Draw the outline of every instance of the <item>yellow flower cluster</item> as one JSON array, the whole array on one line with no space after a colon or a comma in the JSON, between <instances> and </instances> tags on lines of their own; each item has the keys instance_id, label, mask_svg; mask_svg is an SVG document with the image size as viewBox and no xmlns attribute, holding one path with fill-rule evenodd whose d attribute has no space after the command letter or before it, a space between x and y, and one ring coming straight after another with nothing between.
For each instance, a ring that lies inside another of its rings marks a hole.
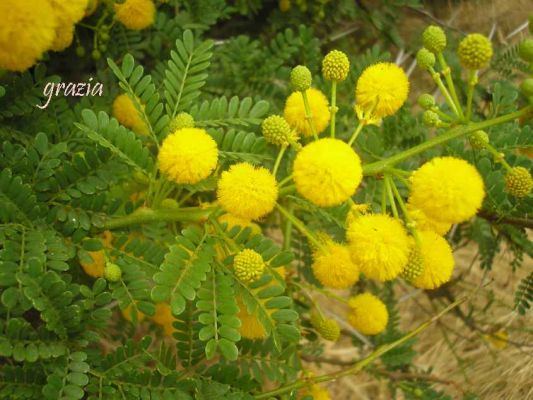
<instances>
[{"instance_id":1,"label":"yellow flower cluster","mask_svg":"<svg viewBox=\"0 0 533 400\"><path fill-rule=\"evenodd\" d=\"M350 324L358 331L365 335L376 335L384 331L387 325L389 317L387 309L384 303L377 297L370 293L362 293L350 299L348 303L350 310L347 318Z\"/></svg>"},{"instance_id":2,"label":"yellow flower cluster","mask_svg":"<svg viewBox=\"0 0 533 400\"><path fill-rule=\"evenodd\" d=\"M129 29L134 30L142 30L152 25L155 18L155 6L153 0L127 0L122 3L116 3L114 6L116 19Z\"/></svg>"},{"instance_id":3,"label":"yellow flower cluster","mask_svg":"<svg viewBox=\"0 0 533 400\"><path fill-rule=\"evenodd\" d=\"M347 288L353 285L359 278L359 269L356 264L352 261L349 248L345 245L338 244L329 238L325 240L324 248L318 248L314 251L312 268L314 276L318 279L320 283L324 286L332 288Z\"/></svg>"},{"instance_id":4,"label":"yellow flower cluster","mask_svg":"<svg viewBox=\"0 0 533 400\"><path fill-rule=\"evenodd\" d=\"M291 127L303 136L308 137L312 135L312 131L311 126L306 116L304 101L302 93L297 91L293 93L287 98L284 111L284 117ZM311 114L317 134L319 134L325 130L329 123L330 117L329 103L325 95L317 89L311 88L306 91Z\"/></svg>"}]
</instances>

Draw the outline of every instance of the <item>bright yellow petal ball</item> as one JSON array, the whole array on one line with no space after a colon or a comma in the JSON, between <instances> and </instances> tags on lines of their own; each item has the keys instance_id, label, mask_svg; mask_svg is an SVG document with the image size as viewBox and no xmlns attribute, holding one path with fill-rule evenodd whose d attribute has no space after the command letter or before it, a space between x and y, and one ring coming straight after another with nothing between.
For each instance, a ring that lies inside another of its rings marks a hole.
<instances>
[{"instance_id":1,"label":"bright yellow petal ball","mask_svg":"<svg viewBox=\"0 0 533 400\"><path fill-rule=\"evenodd\" d=\"M454 266L454 260L452 250L447 241L436 233L431 231L419 231L418 234L420 241L419 253L422 259L423 269L421 274L411 282L416 287L426 289L434 289L449 281L451 278Z\"/></svg>"},{"instance_id":2,"label":"bright yellow petal ball","mask_svg":"<svg viewBox=\"0 0 533 400\"><path fill-rule=\"evenodd\" d=\"M127 0L123 3L114 5L116 17L126 28L133 30L142 30L152 25L155 18L155 6L152 0Z\"/></svg>"},{"instance_id":3,"label":"bright yellow petal ball","mask_svg":"<svg viewBox=\"0 0 533 400\"><path fill-rule=\"evenodd\" d=\"M377 118L381 118L395 114L406 101L409 91L409 82L404 70L395 64L382 62L370 66L365 69L357 81L355 94L356 98L356 107L366 115Z\"/></svg>"},{"instance_id":4,"label":"bright yellow petal ball","mask_svg":"<svg viewBox=\"0 0 533 400\"><path fill-rule=\"evenodd\" d=\"M381 282L391 280L397 277L407 264L410 250L410 240L402 224L399 220L383 214L366 214L354 219L348 227L346 232L353 261L368 278L377 280Z\"/></svg>"},{"instance_id":5,"label":"bright yellow petal ball","mask_svg":"<svg viewBox=\"0 0 533 400\"><path fill-rule=\"evenodd\" d=\"M225 211L242 218L250 220L256 220L266 215L272 211L275 206L278 195L278 190L277 183L273 175L266 168L260 167L256 167L251 164L243 162L238 164L232 165L229 170L222 173L218 183L217 196L219 203Z\"/></svg>"},{"instance_id":6,"label":"bright yellow petal ball","mask_svg":"<svg viewBox=\"0 0 533 400\"><path fill-rule=\"evenodd\" d=\"M297 155L293 167L293 177L297 190L302 196L318 206L327 207L341 204L354 194L362 179L362 171L360 158L351 147L341 140L329 138L324 138L306 145Z\"/></svg>"},{"instance_id":7,"label":"bright yellow petal ball","mask_svg":"<svg viewBox=\"0 0 533 400\"><path fill-rule=\"evenodd\" d=\"M264 327L257 317L253 314L249 313L241 297L239 296L236 298L239 309L237 316L241 322L241 327L240 325L239 331L242 337L252 340L260 339L264 339L268 336L266 331Z\"/></svg>"},{"instance_id":8,"label":"bright yellow petal ball","mask_svg":"<svg viewBox=\"0 0 533 400\"><path fill-rule=\"evenodd\" d=\"M215 141L204 129L192 128L184 128L176 131L165 138L159 150L158 159L160 170L176 183L181 184L194 184L199 182L206 178L212 173L216 166L218 161L218 148Z\"/></svg>"},{"instance_id":9,"label":"bright yellow petal ball","mask_svg":"<svg viewBox=\"0 0 533 400\"><path fill-rule=\"evenodd\" d=\"M387 325L389 317L387 309L384 303L377 297L370 293L363 293L351 298L348 303L350 310L347 318L349 323L358 331L365 335L376 335L384 331Z\"/></svg>"},{"instance_id":10,"label":"bright yellow petal ball","mask_svg":"<svg viewBox=\"0 0 533 400\"><path fill-rule=\"evenodd\" d=\"M451 157L436 157L429 161L413 172L410 178L411 184L411 190L409 200L410 204L424 213L431 219L454 224L466 221L475 215L481 206L485 195L484 184L482 179L476 168L463 159Z\"/></svg>"},{"instance_id":11,"label":"bright yellow petal ball","mask_svg":"<svg viewBox=\"0 0 533 400\"><path fill-rule=\"evenodd\" d=\"M312 136L311 126L306 118L303 96L301 92L294 92L287 98L284 110L284 117L291 127L304 136ZM306 92L312 117L317 135L325 130L329 123L330 117L329 103L325 95L320 90L313 88L309 88Z\"/></svg>"},{"instance_id":12,"label":"bright yellow petal ball","mask_svg":"<svg viewBox=\"0 0 533 400\"><path fill-rule=\"evenodd\" d=\"M0 26L0 69L5 69L11 71L23 71L34 65L51 46L54 39L57 22L53 8L47 1L39 0L1 0L0 5L0 15L2 19Z\"/></svg>"},{"instance_id":13,"label":"bright yellow petal ball","mask_svg":"<svg viewBox=\"0 0 533 400\"><path fill-rule=\"evenodd\" d=\"M54 10L58 24L56 29L55 36L51 49L55 51L61 51L70 46L72 42L74 30L74 25L84 17L88 4L88 0L71 0L67 1L63 0L45 0L50 3Z\"/></svg>"},{"instance_id":14,"label":"bright yellow petal ball","mask_svg":"<svg viewBox=\"0 0 533 400\"><path fill-rule=\"evenodd\" d=\"M144 135L148 135L148 128L141 117L141 115L128 95L124 94L120 94L114 100L112 106L112 116L117 119L119 123L139 134Z\"/></svg>"},{"instance_id":15,"label":"bright yellow petal ball","mask_svg":"<svg viewBox=\"0 0 533 400\"><path fill-rule=\"evenodd\" d=\"M427 230L432 231L440 235L445 235L451 228L452 224L448 222L444 222L430 218L421 210L415 207L408 203L407 208L409 215L415 223L415 228L418 230Z\"/></svg>"},{"instance_id":16,"label":"bright yellow petal ball","mask_svg":"<svg viewBox=\"0 0 533 400\"><path fill-rule=\"evenodd\" d=\"M325 243L323 248L317 248L313 254L313 262L312 266L313 274L323 286L338 289L351 287L359 278L359 269L352 260L350 255L350 251L346 245L339 244L328 238Z\"/></svg>"}]
</instances>

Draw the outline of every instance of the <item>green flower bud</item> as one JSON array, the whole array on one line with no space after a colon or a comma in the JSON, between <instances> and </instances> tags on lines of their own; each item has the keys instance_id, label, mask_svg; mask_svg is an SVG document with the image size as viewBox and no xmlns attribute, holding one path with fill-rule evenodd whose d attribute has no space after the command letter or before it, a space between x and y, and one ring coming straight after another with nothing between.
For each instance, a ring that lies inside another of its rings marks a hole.
<instances>
[{"instance_id":1,"label":"green flower bud","mask_svg":"<svg viewBox=\"0 0 533 400\"><path fill-rule=\"evenodd\" d=\"M425 94L422 94L418 97L417 102L423 109L428 110L435 106L435 100L433 96L427 93L423 93Z\"/></svg>"},{"instance_id":2,"label":"green flower bud","mask_svg":"<svg viewBox=\"0 0 533 400\"><path fill-rule=\"evenodd\" d=\"M485 146L489 143L489 139L488 135L485 131L479 130L478 130L469 135L469 140L472 147L472 148L480 150L485 148Z\"/></svg>"},{"instance_id":3,"label":"green flower bud","mask_svg":"<svg viewBox=\"0 0 533 400\"><path fill-rule=\"evenodd\" d=\"M447 42L446 35L444 31L439 27L434 25L429 25L425 30L422 35L424 47L433 53L439 53L443 51L446 46Z\"/></svg>"},{"instance_id":4,"label":"green flower bud","mask_svg":"<svg viewBox=\"0 0 533 400\"><path fill-rule=\"evenodd\" d=\"M529 16L528 24L529 28L530 35L531 34L533 34L533 14Z\"/></svg>"},{"instance_id":5,"label":"green flower bud","mask_svg":"<svg viewBox=\"0 0 533 400\"><path fill-rule=\"evenodd\" d=\"M425 125L429 127L437 127L441 121L438 115L438 114L433 111L429 110L426 110L423 114L422 120L424 124Z\"/></svg>"},{"instance_id":6,"label":"green flower bud","mask_svg":"<svg viewBox=\"0 0 533 400\"><path fill-rule=\"evenodd\" d=\"M91 56L93 59L94 60L99 60L101 57L101 53L98 49L94 49L91 54Z\"/></svg>"},{"instance_id":7,"label":"green flower bud","mask_svg":"<svg viewBox=\"0 0 533 400\"><path fill-rule=\"evenodd\" d=\"M533 95L533 78L527 78L529 79L525 79L520 86L520 89L524 95L528 97L532 97Z\"/></svg>"},{"instance_id":8,"label":"green flower bud","mask_svg":"<svg viewBox=\"0 0 533 400\"><path fill-rule=\"evenodd\" d=\"M192 128L195 126L195 122L193 117L189 114L185 112L181 112L176 115L176 117L170 122L169 127L169 131L174 132L177 130L185 128Z\"/></svg>"},{"instance_id":9,"label":"green flower bud","mask_svg":"<svg viewBox=\"0 0 533 400\"><path fill-rule=\"evenodd\" d=\"M458 49L458 57L463 67L472 70L478 70L487 66L493 54L492 45L489 39L485 36L480 34L474 33L466 36L460 43Z\"/></svg>"},{"instance_id":10,"label":"green flower bud","mask_svg":"<svg viewBox=\"0 0 533 400\"><path fill-rule=\"evenodd\" d=\"M505 187L507 192L511 195L518 198L522 198L527 196L531 191L533 187L533 180L529 171L526 168L518 166L520 167L513 167L511 171L506 175L505 180Z\"/></svg>"},{"instance_id":11,"label":"green flower bud","mask_svg":"<svg viewBox=\"0 0 533 400\"><path fill-rule=\"evenodd\" d=\"M325 319L317 315L313 315L311 319L311 325L315 328L322 338L326 340L333 341L333 342L337 341L340 335L340 328L338 324L335 320L331 319Z\"/></svg>"},{"instance_id":12,"label":"green flower bud","mask_svg":"<svg viewBox=\"0 0 533 400\"><path fill-rule=\"evenodd\" d=\"M519 54L521 58L525 61L529 63L533 63L533 39L527 39L520 43L519 48Z\"/></svg>"},{"instance_id":13,"label":"green flower bud","mask_svg":"<svg viewBox=\"0 0 533 400\"><path fill-rule=\"evenodd\" d=\"M347 76L349 71L350 63L346 54L340 51L336 50L332 50L325 56L322 62L322 72L325 79L328 80L340 82L345 80Z\"/></svg>"},{"instance_id":14,"label":"green flower bud","mask_svg":"<svg viewBox=\"0 0 533 400\"><path fill-rule=\"evenodd\" d=\"M113 263L109 262L108 262L104 270L104 278L110 282L117 282L121 279L122 273L122 272L119 266Z\"/></svg>"},{"instance_id":15,"label":"green flower bud","mask_svg":"<svg viewBox=\"0 0 533 400\"><path fill-rule=\"evenodd\" d=\"M235 255L233 267L236 277L244 283L250 283L261 277L265 268L265 263L261 255L255 251L250 249L245 249Z\"/></svg>"},{"instance_id":16,"label":"green flower bud","mask_svg":"<svg viewBox=\"0 0 533 400\"><path fill-rule=\"evenodd\" d=\"M175 199L169 198L165 198L167 199L162 200L160 204L160 208L165 209L179 209L180 207L178 203Z\"/></svg>"},{"instance_id":17,"label":"green flower bud","mask_svg":"<svg viewBox=\"0 0 533 400\"><path fill-rule=\"evenodd\" d=\"M79 57L84 57L86 53L85 48L82 46L78 46L76 49L76 55Z\"/></svg>"},{"instance_id":18,"label":"green flower bud","mask_svg":"<svg viewBox=\"0 0 533 400\"><path fill-rule=\"evenodd\" d=\"M297 141L297 136L283 117L278 115L272 115L263 120L261 127L263 135L268 142L275 145L286 146Z\"/></svg>"},{"instance_id":19,"label":"green flower bud","mask_svg":"<svg viewBox=\"0 0 533 400\"><path fill-rule=\"evenodd\" d=\"M305 91L311 87L312 78L310 70L306 67L302 65L298 65L292 69L290 76L290 82L293 89L297 91Z\"/></svg>"},{"instance_id":20,"label":"green flower bud","mask_svg":"<svg viewBox=\"0 0 533 400\"><path fill-rule=\"evenodd\" d=\"M417 52L416 59L418 65L421 69L428 70L434 66L436 59L435 60L435 55L427 49L426 48L422 48Z\"/></svg>"}]
</instances>

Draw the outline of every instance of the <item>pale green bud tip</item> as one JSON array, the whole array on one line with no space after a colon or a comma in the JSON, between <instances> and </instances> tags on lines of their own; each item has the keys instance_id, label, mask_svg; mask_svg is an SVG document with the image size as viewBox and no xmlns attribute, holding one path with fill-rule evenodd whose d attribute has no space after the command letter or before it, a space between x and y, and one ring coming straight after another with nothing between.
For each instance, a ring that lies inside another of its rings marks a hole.
<instances>
[{"instance_id":1,"label":"pale green bud tip","mask_svg":"<svg viewBox=\"0 0 533 400\"><path fill-rule=\"evenodd\" d=\"M108 262L104 270L104 275L105 279L111 282L117 282L121 279L122 273L122 272L119 266L113 263Z\"/></svg>"},{"instance_id":2,"label":"pale green bud tip","mask_svg":"<svg viewBox=\"0 0 533 400\"><path fill-rule=\"evenodd\" d=\"M460 43L457 51L460 62L464 68L472 70L478 70L486 67L492 58L493 52L492 45L489 39L485 36L480 34L474 33L466 36Z\"/></svg>"},{"instance_id":3,"label":"pale green bud tip","mask_svg":"<svg viewBox=\"0 0 533 400\"><path fill-rule=\"evenodd\" d=\"M522 198L527 196L531 191L533 187L533 180L530 173L526 168L522 167L513 167L511 171L506 175L505 180L505 187L507 192L511 195L515 197Z\"/></svg>"},{"instance_id":4,"label":"pale green bud tip","mask_svg":"<svg viewBox=\"0 0 533 400\"><path fill-rule=\"evenodd\" d=\"M295 136L286 120L282 116L276 115L272 115L263 120L261 127L263 135L268 142L277 145L287 146L292 142L296 141L297 137Z\"/></svg>"},{"instance_id":5,"label":"pale green bud tip","mask_svg":"<svg viewBox=\"0 0 533 400\"><path fill-rule=\"evenodd\" d=\"M195 126L195 122L193 117L189 114L185 112L181 112L175 117L173 121L171 121L170 128L172 132L180 129L187 128L192 128Z\"/></svg>"},{"instance_id":6,"label":"pale green bud tip","mask_svg":"<svg viewBox=\"0 0 533 400\"><path fill-rule=\"evenodd\" d=\"M529 79L525 79L520 86L520 88L523 94L528 97L532 97L533 95L533 78L527 78Z\"/></svg>"},{"instance_id":7,"label":"pale green bud tip","mask_svg":"<svg viewBox=\"0 0 533 400\"><path fill-rule=\"evenodd\" d=\"M419 96L417 100L418 103L423 109L428 110L435 106L435 100L433 96L427 93L424 93Z\"/></svg>"},{"instance_id":8,"label":"pale green bud tip","mask_svg":"<svg viewBox=\"0 0 533 400\"><path fill-rule=\"evenodd\" d=\"M489 139L488 135L485 131L479 130L470 134L469 139L472 148L477 149L483 149L489 143Z\"/></svg>"},{"instance_id":9,"label":"pale green bud tip","mask_svg":"<svg viewBox=\"0 0 533 400\"><path fill-rule=\"evenodd\" d=\"M330 341L337 341L340 335L340 328L338 324L335 320L331 319L326 319L322 318L318 315L314 315L311 319L311 323L320 335L323 338Z\"/></svg>"},{"instance_id":10,"label":"pale green bud tip","mask_svg":"<svg viewBox=\"0 0 533 400\"><path fill-rule=\"evenodd\" d=\"M345 80L349 72L350 63L346 54L340 51L336 50L331 50L324 58L322 62L322 72L325 79L328 80L340 82Z\"/></svg>"},{"instance_id":11,"label":"pale green bud tip","mask_svg":"<svg viewBox=\"0 0 533 400\"><path fill-rule=\"evenodd\" d=\"M311 87L312 78L310 70L304 66L300 65L293 68L290 75L290 82L293 89L297 91L305 91Z\"/></svg>"},{"instance_id":12,"label":"pale green bud tip","mask_svg":"<svg viewBox=\"0 0 533 400\"><path fill-rule=\"evenodd\" d=\"M444 31L439 27L434 25L429 25L423 33L423 44L426 49L433 53L439 53L443 51L446 46L447 42L446 35Z\"/></svg>"},{"instance_id":13,"label":"pale green bud tip","mask_svg":"<svg viewBox=\"0 0 533 400\"><path fill-rule=\"evenodd\" d=\"M526 39L520 44L519 49L519 54L521 58L525 61L529 63L533 63L533 39Z\"/></svg>"},{"instance_id":14,"label":"pale green bud tip","mask_svg":"<svg viewBox=\"0 0 533 400\"><path fill-rule=\"evenodd\" d=\"M419 67L425 70L428 70L434 66L436 59L435 60L435 55L427 49L426 48L422 48L417 52L416 59L417 63Z\"/></svg>"},{"instance_id":15,"label":"pale green bud tip","mask_svg":"<svg viewBox=\"0 0 533 400\"><path fill-rule=\"evenodd\" d=\"M422 120L425 125L429 127L435 127L440 123L440 119L437 113L434 112L430 110L426 110L423 114L423 116Z\"/></svg>"}]
</instances>

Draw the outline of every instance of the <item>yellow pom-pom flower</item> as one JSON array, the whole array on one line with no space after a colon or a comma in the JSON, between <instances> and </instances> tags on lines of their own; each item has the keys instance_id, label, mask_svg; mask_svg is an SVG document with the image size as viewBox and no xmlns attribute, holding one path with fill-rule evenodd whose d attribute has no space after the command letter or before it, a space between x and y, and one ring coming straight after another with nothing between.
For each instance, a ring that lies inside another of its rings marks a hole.
<instances>
[{"instance_id":1,"label":"yellow pom-pom flower","mask_svg":"<svg viewBox=\"0 0 533 400\"><path fill-rule=\"evenodd\" d=\"M152 0L127 0L123 3L114 5L117 20L123 24L127 28L133 30L142 30L152 25L155 18L155 6Z\"/></svg>"},{"instance_id":2,"label":"yellow pom-pom flower","mask_svg":"<svg viewBox=\"0 0 533 400\"><path fill-rule=\"evenodd\" d=\"M395 114L406 101L409 91L409 82L404 70L395 64L382 62L367 67L359 78L357 82L355 94L356 98L356 110L359 120L364 123L367 120L371 121Z\"/></svg>"},{"instance_id":3,"label":"yellow pom-pom flower","mask_svg":"<svg viewBox=\"0 0 533 400\"><path fill-rule=\"evenodd\" d=\"M54 40L52 44L51 49L55 51L61 51L70 46L73 39L74 25L84 17L88 4L88 0L71 0L67 1L61 0L45 0L50 3L54 10L56 16L57 24Z\"/></svg>"},{"instance_id":4,"label":"yellow pom-pom flower","mask_svg":"<svg viewBox=\"0 0 533 400\"><path fill-rule=\"evenodd\" d=\"M480 34L474 33L466 36L460 43L457 51L460 62L465 68L473 70L478 70L486 67L492 58L493 52L492 45L489 39L485 36Z\"/></svg>"},{"instance_id":5,"label":"yellow pom-pom flower","mask_svg":"<svg viewBox=\"0 0 533 400\"><path fill-rule=\"evenodd\" d=\"M60 26L56 29L55 38L53 43L51 47L51 50L58 52L62 51L69 47L72 43L74 35L74 25L70 24L66 24Z\"/></svg>"},{"instance_id":6,"label":"yellow pom-pom flower","mask_svg":"<svg viewBox=\"0 0 533 400\"><path fill-rule=\"evenodd\" d=\"M354 194L362 179L362 171L360 158L351 147L341 140L330 138L324 138L306 145L297 155L293 167L293 178L298 192L304 197L318 206L327 207L341 204Z\"/></svg>"},{"instance_id":7,"label":"yellow pom-pom flower","mask_svg":"<svg viewBox=\"0 0 533 400\"><path fill-rule=\"evenodd\" d=\"M410 250L410 240L402 224L399 220L383 214L367 214L354 219L352 223L348 226L347 235L351 252L351 256L354 262L367 277L373 279L380 281L387 281L396 278L401 272L407 264Z\"/></svg>"},{"instance_id":8,"label":"yellow pom-pom flower","mask_svg":"<svg viewBox=\"0 0 533 400\"><path fill-rule=\"evenodd\" d=\"M307 119L304 104L302 92L294 92L287 98L284 110L284 116L289 125L299 133L304 136L311 136L312 132L311 127ZM329 123L330 117L329 103L325 95L320 91L314 88L310 88L306 92L312 117L317 135L325 130Z\"/></svg>"},{"instance_id":9,"label":"yellow pom-pom flower","mask_svg":"<svg viewBox=\"0 0 533 400\"><path fill-rule=\"evenodd\" d=\"M239 331L242 337L252 340L263 339L267 338L268 336L267 332L263 325L257 317L256 315L249 313L245 304L241 297L237 295L237 304L239 308L239 312L237 316L241 322L241 327L240 325Z\"/></svg>"},{"instance_id":10,"label":"yellow pom-pom flower","mask_svg":"<svg viewBox=\"0 0 533 400\"><path fill-rule=\"evenodd\" d=\"M415 224L415 228L419 230L428 230L433 231L441 235L445 235L451 228L452 224L448 222L444 222L430 218L421 210L408 203L407 206L407 210L411 219L412 219Z\"/></svg>"},{"instance_id":11,"label":"yellow pom-pom flower","mask_svg":"<svg viewBox=\"0 0 533 400\"><path fill-rule=\"evenodd\" d=\"M119 123L139 134L146 135L148 134L148 129L139 112L132 101L129 96L125 94L120 94L114 100L112 106L112 115L117 119Z\"/></svg>"},{"instance_id":12,"label":"yellow pom-pom flower","mask_svg":"<svg viewBox=\"0 0 533 400\"><path fill-rule=\"evenodd\" d=\"M272 174L266 169L262 167L255 167L251 164L247 163L240 163L231 166L229 170L222 173L218 183L217 194L218 201L224 210L239 217L250 220L256 220L266 215L272 211L276 203L278 192L277 182Z\"/></svg>"},{"instance_id":13,"label":"yellow pom-pom flower","mask_svg":"<svg viewBox=\"0 0 533 400\"><path fill-rule=\"evenodd\" d=\"M359 267L351 260L350 251L346 245L339 244L328 238L327 238L322 247L316 249L313 254L313 262L312 266L313 274L323 286L333 288L347 288L353 285L359 279Z\"/></svg>"},{"instance_id":14,"label":"yellow pom-pom flower","mask_svg":"<svg viewBox=\"0 0 533 400\"><path fill-rule=\"evenodd\" d=\"M387 309L384 303L377 297L370 293L363 293L351 298L348 303L350 310L348 314L348 322L358 331L365 335L376 335L384 331L387 325L389 317Z\"/></svg>"},{"instance_id":15,"label":"yellow pom-pom flower","mask_svg":"<svg viewBox=\"0 0 533 400\"><path fill-rule=\"evenodd\" d=\"M411 282L422 274L424 266L423 263L423 259L419 247L416 243L413 243L410 253L408 263L404 269L401 273L401 278L409 282Z\"/></svg>"},{"instance_id":16,"label":"yellow pom-pom flower","mask_svg":"<svg viewBox=\"0 0 533 400\"><path fill-rule=\"evenodd\" d=\"M325 56L322 62L322 72L325 79L338 82L345 80L348 74L350 65L348 58L344 52L336 50L332 50Z\"/></svg>"},{"instance_id":17,"label":"yellow pom-pom flower","mask_svg":"<svg viewBox=\"0 0 533 400\"><path fill-rule=\"evenodd\" d=\"M239 226L243 229L250 228L252 235L256 235L261 233L261 227L257 224L247 219L242 218L229 213L225 213L218 217L217 221L221 224L227 224L227 230L229 231L235 227L235 226Z\"/></svg>"},{"instance_id":18,"label":"yellow pom-pom flower","mask_svg":"<svg viewBox=\"0 0 533 400\"><path fill-rule=\"evenodd\" d=\"M159 325L163 328L165 335L171 336L174 330L173 323L176 320L172 313L170 305L166 303L157 303L156 306L156 310L154 315L152 318L153 322Z\"/></svg>"},{"instance_id":19,"label":"yellow pom-pom flower","mask_svg":"<svg viewBox=\"0 0 533 400\"><path fill-rule=\"evenodd\" d=\"M57 20L53 8L49 2L41 0L1 0L0 5L0 13L2 20L0 27L0 69L5 69L11 71L23 71L34 65L51 46L55 36L55 30L57 26Z\"/></svg>"},{"instance_id":20,"label":"yellow pom-pom flower","mask_svg":"<svg viewBox=\"0 0 533 400\"><path fill-rule=\"evenodd\" d=\"M261 277L265 269L265 263L261 255L252 249L244 249L234 256L234 262L233 266L236 277L241 281L245 283L250 283Z\"/></svg>"},{"instance_id":21,"label":"yellow pom-pom flower","mask_svg":"<svg viewBox=\"0 0 533 400\"><path fill-rule=\"evenodd\" d=\"M505 178L505 185L506 191L510 194L515 197L520 198L526 197L530 193L533 188L533 180L529 171L526 168L518 166L520 167L513 167L508 173Z\"/></svg>"},{"instance_id":22,"label":"yellow pom-pom flower","mask_svg":"<svg viewBox=\"0 0 533 400\"><path fill-rule=\"evenodd\" d=\"M464 160L452 157L436 157L429 161L413 172L410 178L411 188L409 203L416 208L420 210L429 218L436 221L451 223L459 223L467 220L474 216L481 207L485 194L483 181L478 171L470 164Z\"/></svg>"},{"instance_id":23,"label":"yellow pom-pom flower","mask_svg":"<svg viewBox=\"0 0 533 400\"><path fill-rule=\"evenodd\" d=\"M318 384L312 384L309 389L302 391L302 397L299 398L303 398L307 396L311 396L314 400L331 400L330 394L329 394L328 390L324 388Z\"/></svg>"},{"instance_id":24,"label":"yellow pom-pom flower","mask_svg":"<svg viewBox=\"0 0 533 400\"><path fill-rule=\"evenodd\" d=\"M158 157L159 167L162 172L167 175L170 179L179 184L194 184L208 177L216 167L218 160L218 149L215 141L204 129L192 128L183 128L167 136L160 147Z\"/></svg>"},{"instance_id":25,"label":"yellow pom-pom flower","mask_svg":"<svg viewBox=\"0 0 533 400\"><path fill-rule=\"evenodd\" d=\"M418 231L419 240L419 252L423 265L422 272L410 282L416 287L426 289L434 289L449 281L452 275L454 264L454 260L451 247L446 240L434 232L430 231Z\"/></svg>"}]
</instances>

